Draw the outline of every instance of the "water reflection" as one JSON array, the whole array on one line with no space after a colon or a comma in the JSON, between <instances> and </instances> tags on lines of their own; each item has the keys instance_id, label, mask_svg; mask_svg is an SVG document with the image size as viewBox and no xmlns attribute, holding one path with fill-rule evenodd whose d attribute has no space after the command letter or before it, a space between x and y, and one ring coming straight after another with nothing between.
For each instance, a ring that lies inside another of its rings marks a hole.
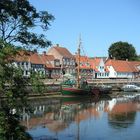
<instances>
[{"instance_id":1,"label":"water reflection","mask_svg":"<svg viewBox=\"0 0 140 140\"><path fill-rule=\"evenodd\" d=\"M21 123L27 127L27 131L36 139L40 140L41 139L66 139L70 140L77 139L84 140L93 139L108 139L114 134L110 133L114 129L118 129L116 130L128 128L130 129L135 126L136 120L140 122L140 116L136 114L140 109L140 96L136 96L134 97L125 97L109 99L108 98L102 99L97 100L89 98L68 98L38 99L30 100L29 102L33 110L32 114L27 113L23 108L23 114ZM99 132L96 130L99 129ZM120 131L122 134L121 130ZM138 134L140 137L139 133ZM101 137L102 134L102 138Z\"/></svg>"}]
</instances>

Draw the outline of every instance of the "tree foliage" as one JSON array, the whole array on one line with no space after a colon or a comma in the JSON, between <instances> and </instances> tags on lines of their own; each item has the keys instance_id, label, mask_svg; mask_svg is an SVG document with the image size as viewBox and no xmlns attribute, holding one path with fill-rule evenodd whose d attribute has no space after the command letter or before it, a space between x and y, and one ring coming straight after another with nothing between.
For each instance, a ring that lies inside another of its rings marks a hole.
<instances>
[{"instance_id":1,"label":"tree foliage","mask_svg":"<svg viewBox=\"0 0 140 140\"><path fill-rule=\"evenodd\" d=\"M5 140L28 140L32 138L26 133L26 129L20 125L19 120L22 114L23 114L23 110L22 110L24 106L28 107L27 100L28 95L29 91L27 87L33 83L37 87L36 89L40 91L41 89L37 81L39 81L38 77L34 76L27 78L23 77L22 73L22 69L15 67L14 62L14 57L18 54L19 48L17 45L21 47L21 48L32 49L31 45L34 46L33 49L39 47L47 47L52 43L46 39L45 35L41 34L37 34L35 29L41 29L46 32L50 24L50 21L54 19L54 17L46 11L37 12L36 8L31 5L27 0L0 0L0 139ZM24 110L28 112L28 109Z\"/></svg>"},{"instance_id":2,"label":"tree foliage","mask_svg":"<svg viewBox=\"0 0 140 140\"><path fill-rule=\"evenodd\" d=\"M22 70L16 67L15 66L12 62L13 62L13 58L16 54L16 50L14 46L9 44L6 44L5 42L5 46L0 49L0 100L0 139L5 140L13 139L26 140L31 139L29 135L26 132L24 127L20 125L19 120L21 113L22 115L22 110L23 106L27 106L27 98L28 96L27 85L29 85L30 81L30 79L25 79L22 75ZM4 42L0 41L0 46L4 44L2 43ZM3 100L1 99L4 98Z\"/></svg>"},{"instance_id":3,"label":"tree foliage","mask_svg":"<svg viewBox=\"0 0 140 140\"><path fill-rule=\"evenodd\" d=\"M110 58L112 58L110 59L114 58L118 60L127 60L125 59L132 60L136 60L137 58L136 51L134 47L132 47L134 46L126 42L120 42L122 41L114 43L109 47L108 51L109 57Z\"/></svg>"},{"instance_id":4,"label":"tree foliage","mask_svg":"<svg viewBox=\"0 0 140 140\"><path fill-rule=\"evenodd\" d=\"M31 5L28 1L29 0L1 0L0 3L0 37L4 42L11 43L18 43L23 47L28 47L32 45L41 47L45 47L51 45L51 42L46 39L44 34L37 34L37 32L35 32L35 28L36 29L44 31L48 30L49 24L50 26L50 21L54 19L54 17L46 11L37 12L36 8Z\"/></svg>"}]
</instances>

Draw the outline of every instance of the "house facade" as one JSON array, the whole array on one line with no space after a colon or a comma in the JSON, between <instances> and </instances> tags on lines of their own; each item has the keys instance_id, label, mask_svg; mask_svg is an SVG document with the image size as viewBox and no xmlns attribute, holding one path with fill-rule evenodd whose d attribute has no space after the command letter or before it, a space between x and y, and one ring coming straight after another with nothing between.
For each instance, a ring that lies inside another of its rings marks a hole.
<instances>
[{"instance_id":1,"label":"house facade","mask_svg":"<svg viewBox=\"0 0 140 140\"><path fill-rule=\"evenodd\" d=\"M23 76L25 77L29 77L31 73L31 64L29 55L25 55L25 52L21 51L22 52L18 52L20 53L15 57L14 62L15 67L19 67L23 72Z\"/></svg>"},{"instance_id":2,"label":"house facade","mask_svg":"<svg viewBox=\"0 0 140 140\"><path fill-rule=\"evenodd\" d=\"M80 56L80 73L81 77L82 77L86 79L100 79L109 78L109 71L106 66L105 63L104 59L102 58L90 58L86 56ZM75 55L76 59L76 64L78 61L78 57L76 56Z\"/></svg>"},{"instance_id":3,"label":"house facade","mask_svg":"<svg viewBox=\"0 0 140 140\"><path fill-rule=\"evenodd\" d=\"M22 52L18 52L20 53L16 56L14 64L16 65L14 66L21 68L23 72L23 76L26 77L30 77L31 73L34 72L38 73L41 77L42 76L44 75L45 77L45 68L42 60L37 52L28 52L20 51Z\"/></svg>"},{"instance_id":4,"label":"house facade","mask_svg":"<svg viewBox=\"0 0 140 140\"><path fill-rule=\"evenodd\" d=\"M134 79L132 78L137 78L139 77L140 69L140 62L135 62L137 61L131 62L133 61L129 61L117 60L109 59L105 62L107 63L105 64L109 71L109 78L129 78Z\"/></svg>"},{"instance_id":5,"label":"house facade","mask_svg":"<svg viewBox=\"0 0 140 140\"><path fill-rule=\"evenodd\" d=\"M37 52L31 52L30 55L31 69L33 71L39 74L40 76L45 77L45 70L46 72L45 68L42 58L40 56Z\"/></svg>"},{"instance_id":6,"label":"house facade","mask_svg":"<svg viewBox=\"0 0 140 140\"><path fill-rule=\"evenodd\" d=\"M102 79L109 78L109 71L105 64L105 60L103 58L99 58L95 57L95 59L94 57L92 61L93 73L93 79Z\"/></svg>"},{"instance_id":7,"label":"house facade","mask_svg":"<svg viewBox=\"0 0 140 140\"><path fill-rule=\"evenodd\" d=\"M56 79L61 78L66 74L77 75L77 69L78 57L77 55L73 55L65 48L61 47L58 45L53 47L52 47L47 51L49 52L44 52L40 54L35 51L34 52L28 51L30 52L25 52L21 51L15 58L15 62L14 63L16 67L20 67L21 68L23 72L23 76L28 77L30 77L31 73L32 72L36 72L40 75L41 75L45 78L52 78ZM116 78L131 78L129 79L136 78L140 78L140 62L138 61L127 61L110 59L106 59L97 57L93 58L90 58L86 56L80 56L80 77L88 80L89 79L95 79Z\"/></svg>"},{"instance_id":8,"label":"house facade","mask_svg":"<svg viewBox=\"0 0 140 140\"><path fill-rule=\"evenodd\" d=\"M80 60L79 59L80 63L80 67L79 65L80 73L80 77L84 79L92 79L93 75L93 70L91 66L91 62L89 58L86 56L81 56L78 58L78 56L76 55L74 56L76 60L76 64L78 64L78 60L79 58ZM78 65L76 67L76 76L77 74L77 69Z\"/></svg>"},{"instance_id":9,"label":"house facade","mask_svg":"<svg viewBox=\"0 0 140 140\"><path fill-rule=\"evenodd\" d=\"M61 73L60 60L58 59L54 59L56 58L52 55L47 55L45 51L44 53L40 55L40 56L43 61L45 68L45 74L47 78L53 78L57 79L60 78Z\"/></svg>"},{"instance_id":10,"label":"house facade","mask_svg":"<svg viewBox=\"0 0 140 140\"><path fill-rule=\"evenodd\" d=\"M72 74L72 75L75 74L75 59L72 54L68 51L68 49L61 47L58 45L52 47L48 50L47 55L52 55L56 58L54 59L58 59L60 62L61 71L61 75L64 75L65 73Z\"/></svg>"}]
</instances>

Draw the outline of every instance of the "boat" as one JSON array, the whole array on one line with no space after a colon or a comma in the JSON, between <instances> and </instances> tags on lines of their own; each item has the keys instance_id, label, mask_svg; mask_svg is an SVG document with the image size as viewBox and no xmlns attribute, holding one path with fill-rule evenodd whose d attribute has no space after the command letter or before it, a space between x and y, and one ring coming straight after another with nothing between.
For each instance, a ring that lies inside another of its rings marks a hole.
<instances>
[{"instance_id":1,"label":"boat","mask_svg":"<svg viewBox=\"0 0 140 140\"><path fill-rule=\"evenodd\" d=\"M105 84L98 86L100 93L101 94L110 94L112 90L112 86L110 85L103 85Z\"/></svg>"},{"instance_id":2,"label":"boat","mask_svg":"<svg viewBox=\"0 0 140 140\"><path fill-rule=\"evenodd\" d=\"M77 55L78 55L77 71L77 76L76 83L74 84L61 84L62 86L61 91L62 95L73 95L75 96L82 95L86 96L84 95L90 95L94 92L92 92L92 88L89 86L88 85L87 81L82 81L81 83L80 72L80 53L81 41L81 37L79 40L78 51ZM70 79L69 80L70 82Z\"/></svg>"},{"instance_id":3,"label":"boat","mask_svg":"<svg viewBox=\"0 0 140 140\"><path fill-rule=\"evenodd\" d=\"M128 92L139 92L140 91L140 87L134 84L126 84L128 85L124 85L122 88L123 91Z\"/></svg>"}]
</instances>

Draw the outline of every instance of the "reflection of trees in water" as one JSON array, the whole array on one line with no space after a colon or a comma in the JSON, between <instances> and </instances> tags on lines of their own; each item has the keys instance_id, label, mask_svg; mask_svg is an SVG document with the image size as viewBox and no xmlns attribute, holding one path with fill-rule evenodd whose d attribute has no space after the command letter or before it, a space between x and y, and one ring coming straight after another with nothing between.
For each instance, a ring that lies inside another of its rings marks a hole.
<instances>
[{"instance_id":1,"label":"reflection of trees in water","mask_svg":"<svg viewBox=\"0 0 140 140\"><path fill-rule=\"evenodd\" d=\"M116 129L123 128L128 128L129 127L134 123L136 115L136 112L128 112L126 113L125 111L124 113L114 114L110 114L109 117L109 125L114 128Z\"/></svg>"}]
</instances>

